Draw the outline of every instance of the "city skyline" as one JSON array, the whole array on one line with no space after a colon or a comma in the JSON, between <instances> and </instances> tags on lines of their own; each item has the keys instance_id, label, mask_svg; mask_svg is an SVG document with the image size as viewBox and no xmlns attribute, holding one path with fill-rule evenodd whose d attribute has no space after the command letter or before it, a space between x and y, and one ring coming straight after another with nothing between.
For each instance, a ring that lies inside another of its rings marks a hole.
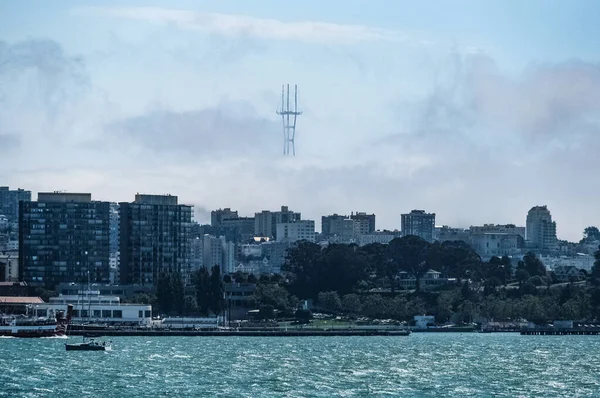
<instances>
[{"instance_id":1,"label":"city skyline","mask_svg":"<svg viewBox=\"0 0 600 398\"><path fill-rule=\"evenodd\" d=\"M283 9L275 3L246 4L242 2L181 1L145 3L138 0L121 3L84 1L55 3L5 1L0 6L0 108L1 184L38 191L92 192L97 200L124 201L135 191L177 194L183 203L194 204L196 220L208 222L210 210L230 206L245 215L286 204L318 222L321 215L358 209L378 215L378 229L398 229L401 214L417 208L437 213L437 224L464 227L489 223L523 225L529 208L546 204L558 226L558 238L579 241L584 227L600 224L595 170L599 125L594 115L600 111L600 63L594 39L600 32L594 18L600 6L590 1L549 5L542 1L483 4L474 1L446 2L424 4L373 2L367 8L358 2L308 2ZM281 120L275 113L280 104L281 84L289 81L301 87L303 112L295 159L281 157Z\"/></svg>"}]
</instances>

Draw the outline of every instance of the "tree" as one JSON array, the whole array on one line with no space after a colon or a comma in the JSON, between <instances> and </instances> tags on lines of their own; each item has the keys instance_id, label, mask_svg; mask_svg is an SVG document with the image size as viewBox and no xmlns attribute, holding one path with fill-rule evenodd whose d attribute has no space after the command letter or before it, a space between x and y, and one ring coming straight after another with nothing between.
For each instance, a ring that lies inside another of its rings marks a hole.
<instances>
[{"instance_id":1,"label":"tree","mask_svg":"<svg viewBox=\"0 0 600 398\"><path fill-rule=\"evenodd\" d=\"M255 275L251 273L252 274L249 274L247 278L247 282L252 284L256 284L258 281Z\"/></svg>"},{"instance_id":2,"label":"tree","mask_svg":"<svg viewBox=\"0 0 600 398\"><path fill-rule=\"evenodd\" d=\"M209 307L214 314L220 314L224 304L224 288L219 266L216 265L212 267L209 279L209 295L210 299L209 303Z\"/></svg>"},{"instance_id":3,"label":"tree","mask_svg":"<svg viewBox=\"0 0 600 398\"><path fill-rule=\"evenodd\" d=\"M287 311L292 307L289 294L286 289L279 285L274 283L267 284L257 284L254 294L254 299L258 306L265 305L269 305L278 310Z\"/></svg>"},{"instance_id":4,"label":"tree","mask_svg":"<svg viewBox=\"0 0 600 398\"><path fill-rule=\"evenodd\" d=\"M596 251L594 255L595 259L591 272L591 277L596 280L600 279L600 245L597 251Z\"/></svg>"},{"instance_id":5,"label":"tree","mask_svg":"<svg viewBox=\"0 0 600 398\"><path fill-rule=\"evenodd\" d=\"M171 278L169 274L163 271L160 275L157 281L156 291L157 293L157 303L160 310L166 314L171 313L173 306L173 297L171 291Z\"/></svg>"},{"instance_id":6,"label":"tree","mask_svg":"<svg viewBox=\"0 0 600 398\"><path fill-rule=\"evenodd\" d=\"M342 301L342 305L343 311L349 314L355 315L360 313L362 309L362 305L360 299L360 297L356 294L353 293L343 296Z\"/></svg>"},{"instance_id":7,"label":"tree","mask_svg":"<svg viewBox=\"0 0 600 398\"><path fill-rule=\"evenodd\" d=\"M196 301L199 313L202 315L208 315L211 304L211 294L210 275L206 267L202 267L195 272L193 278L194 285L195 289Z\"/></svg>"},{"instance_id":8,"label":"tree","mask_svg":"<svg viewBox=\"0 0 600 398\"><path fill-rule=\"evenodd\" d=\"M228 284L232 283L232 277L228 274L223 277L223 282Z\"/></svg>"},{"instance_id":9,"label":"tree","mask_svg":"<svg viewBox=\"0 0 600 398\"><path fill-rule=\"evenodd\" d=\"M184 301L185 293L184 282L179 272L174 272L169 275L170 277L170 285L172 305L172 310L177 314L182 314L184 310Z\"/></svg>"},{"instance_id":10,"label":"tree","mask_svg":"<svg viewBox=\"0 0 600 398\"><path fill-rule=\"evenodd\" d=\"M154 304L156 301L156 297L146 293L137 293L132 297L131 302L132 303L145 304Z\"/></svg>"},{"instance_id":11,"label":"tree","mask_svg":"<svg viewBox=\"0 0 600 398\"><path fill-rule=\"evenodd\" d=\"M528 280L530 278L530 274L529 273L526 269L522 268L518 268L516 272L515 276L518 282L521 284Z\"/></svg>"},{"instance_id":12,"label":"tree","mask_svg":"<svg viewBox=\"0 0 600 398\"><path fill-rule=\"evenodd\" d=\"M318 302L320 306L325 310L332 313L336 314L342 310L342 303L339 296L337 292L333 291L329 291L327 292L322 292L318 294Z\"/></svg>"},{"instance_id":13,"label":"tree","mask_svg":"<svg viewBox=\"0 0 600 398\"><path fill-rule=\"evenodd\" d=\"M194 296L186 295L184 298L184 303L183 308L184 306L183 314L186 315L190 315L194 314L198 312L198 308L196 299Z\"/></svg>"},{"instance_id":14,"label":"tree","mask_svg":"<svg viewBox=\"0 0 600 398\"><path fill-rule=\"evenodd\" d=\"M545 276L547 271L545 266L533 252L527 252L523 258L523 262L519 264L519 267L524 268L528 272L530 276Z\"/></svg>"},{"instance_id":15,"label":"tree","mask_svg":"<svg viewBox=\"0 0 600 398\"><path fill-rule=\"evenodd\" d=\"M310 319L312 319L312 313L310 310L302 309L298 309L295 313L294 315L297 320L302 323L309 323Z\"/></svg>"},{"instance_id":16,"label":"tree","mask_svg":"<svg viewBox=\"0 0 600 398\"><path fill-rule=\"evenodd\" d=\"M597 227L593 226L588 226L590 227L585 228L583 234L583 239L579 242L582 243L582 244L588 242L600 241L600 231Z\"/></svg>"}]
</instances>

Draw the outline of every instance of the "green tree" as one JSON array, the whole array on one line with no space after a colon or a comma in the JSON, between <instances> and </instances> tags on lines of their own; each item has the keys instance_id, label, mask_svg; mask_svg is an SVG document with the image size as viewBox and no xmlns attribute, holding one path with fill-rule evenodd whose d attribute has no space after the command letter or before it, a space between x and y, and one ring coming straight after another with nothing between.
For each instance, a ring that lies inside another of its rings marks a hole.
<instances>
[{"instance_id":1,"label":"green tree","mask_svg":"<svg viewBox=\"0 0 600 398\"><path fill-rule=\"evenodd\" d=\"M156 290L157 294L157 303L159 308L162 312L166 314L170 314L173 308L173 297L171 291L171 278L169 274L164 272L159 275L157 282Z\"/></svg>"},{"instance_id":2,"label":"green tree","mask_svg":"<svg viewBox=\"0 0 600 398\"><path fill-rule=\"evenodd\" d=\"M184 282L179 272L174 272L169 275L170 279L169 284L171 294L172 310L174 312L177 314L182 314L184 310L184 301L185 293Z\"/></svg>"},{"instance_id":3,"label":"green tree","mask_svg":"<svg viewBox=\"0 0 600 398\"><path fill-rule=\"evenodd\" d=\"M342 297L342 305L343 311L347 313L352 315L356 315L360 313L362 309L362 306L360 298L357 294L352 293L346 295Z\"/></svg>"},{"instance_id":4,"label":"green tree","mask_svg":"<svg viewBox=\"0 0 600 398\"><path fill-rule=\"evenodd\" d=\"M251 273L251 274L248 275L247 280L248 283L255 284L259 281L258 280L255 275Z\"/></svg>"},{"instance_id":5,"label":"green tree","mask_svg":"<svg viewBox=\"0 0 600 398\"><path fill-rule=\"evenodd\" d=\"M333 291L326 292L320 292L318 295L318 302L320 307L329 312L336 314L342 310L342 303L340 298L337 292Z\"/></svg>"},{"instance_id":6,"label":"green tree","mask_svg":"<svg viewBox=\"0 0 600 398\"><path fill-rule=\"evenodd\" d=\"M585 228L583 234L583 239L579 242L582 243L600 241L600 231L597 227L593 226L588 226L590 227Z\"/></svg>"},{"instance_id":7,"label":"green tree","mask_svg":"<svg viewBox=\"0 0 600 398\"><path fill-rule=\"evenodd\" d=\"M591 272L591 277L599 281L600 277L600 245L597 251L596 251L594 255L595 259Z\"/></svg>"},{"instance_id":8,"label":"green tree","mask_svg":"<svg viewBox=\"0 0 600 398\"><path fill-rule=\"evenodd\" d=\"M220 314L223 308L224 302L224 289L219 265L216 265L212 267L209 279L209 288L210 296L209 307L214 314Z\"/></svg>"},{"instance_id":9,"label":"green tree","mask_svg":"<svg viewBox=\"0 0 600 398\"><path fill-rule=\"evenodd\" d=\"M527 252L523 258L523 262L519 264L519 267L524 268L528 272L530 276L546 276L546 268L539 258L532 252Z\"/></svg>"},{"instance_id":10,"label":"green tree","mask_svg":"<svg viewBox=\"0 0 600 398\"><path fill-rule=\"evenodd\" d=\"M197 313L198 311L198 307L197 302L195 297L190 295L186 295L184 298L184 303L183 308L184 306L183 314L186 315L192 315Z\"/></svg>"},{"instance_id":11,"label":"green tree","mask_svg":"<svg viewBox=\"0 0 600 398\"><path fill-rule=\"evenodd\" d=\"M193 279L195 290L196 301L199 313L202 315L207 316L209 312L211 305L211 292L210 275L208 271L204 266L195 272L193 276Z\"/></svg>"},{"instance_id":12,"label":"green tree","mask_svg":"<svg viewBox=\"0 0 600 398\"><path fill-rule=\"evenodd\" d=\"M270 283L268 284L257 284L254 294L254 300L260 308L261 305L269 305L276 309L283 311L288 311L292 308L290 296L287 290L281 286L275 283Z\"/></svg>"}]
</instances>

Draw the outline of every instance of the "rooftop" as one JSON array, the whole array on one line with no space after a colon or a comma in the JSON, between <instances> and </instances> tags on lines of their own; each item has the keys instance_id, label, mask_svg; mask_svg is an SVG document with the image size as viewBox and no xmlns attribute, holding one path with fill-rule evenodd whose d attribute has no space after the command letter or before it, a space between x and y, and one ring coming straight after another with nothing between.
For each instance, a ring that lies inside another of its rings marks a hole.
<instances>
[{"instance_id":1,"label":"rooftop","mask_svg":"<svg viewBox=\"0 0 600 398\"><path fill-rule=\"evenodd\" d=\"M19 304L42 304L45 302L39 297L20 297L4 296L0 296L0 303Z\"/></svg>"}]
</instances>

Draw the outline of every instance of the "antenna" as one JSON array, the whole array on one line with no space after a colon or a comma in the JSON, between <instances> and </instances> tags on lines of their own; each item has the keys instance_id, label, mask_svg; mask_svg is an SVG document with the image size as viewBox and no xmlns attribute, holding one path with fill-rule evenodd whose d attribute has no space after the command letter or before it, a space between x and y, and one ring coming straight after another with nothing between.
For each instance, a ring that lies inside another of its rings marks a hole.
<instances>
[{"instance_id":1,"label":"antenna","mask_svg":"<svg viewBox=\"0 0 600 398\"><path fill-rule=\"evenodd\" d=\"M277 114L282 116L282 121L284 138L283 155L290 155L290 147L291 147L293 156L295 156L295 137L297 117L303 113L302 111L298 111L298 104L297 85L294 86L294 101L293 108L290 108L290 85L287 83L287 90L285 85L282 85L281 104L281 109L277 111Z\"/></svg>"}]
</instances>

